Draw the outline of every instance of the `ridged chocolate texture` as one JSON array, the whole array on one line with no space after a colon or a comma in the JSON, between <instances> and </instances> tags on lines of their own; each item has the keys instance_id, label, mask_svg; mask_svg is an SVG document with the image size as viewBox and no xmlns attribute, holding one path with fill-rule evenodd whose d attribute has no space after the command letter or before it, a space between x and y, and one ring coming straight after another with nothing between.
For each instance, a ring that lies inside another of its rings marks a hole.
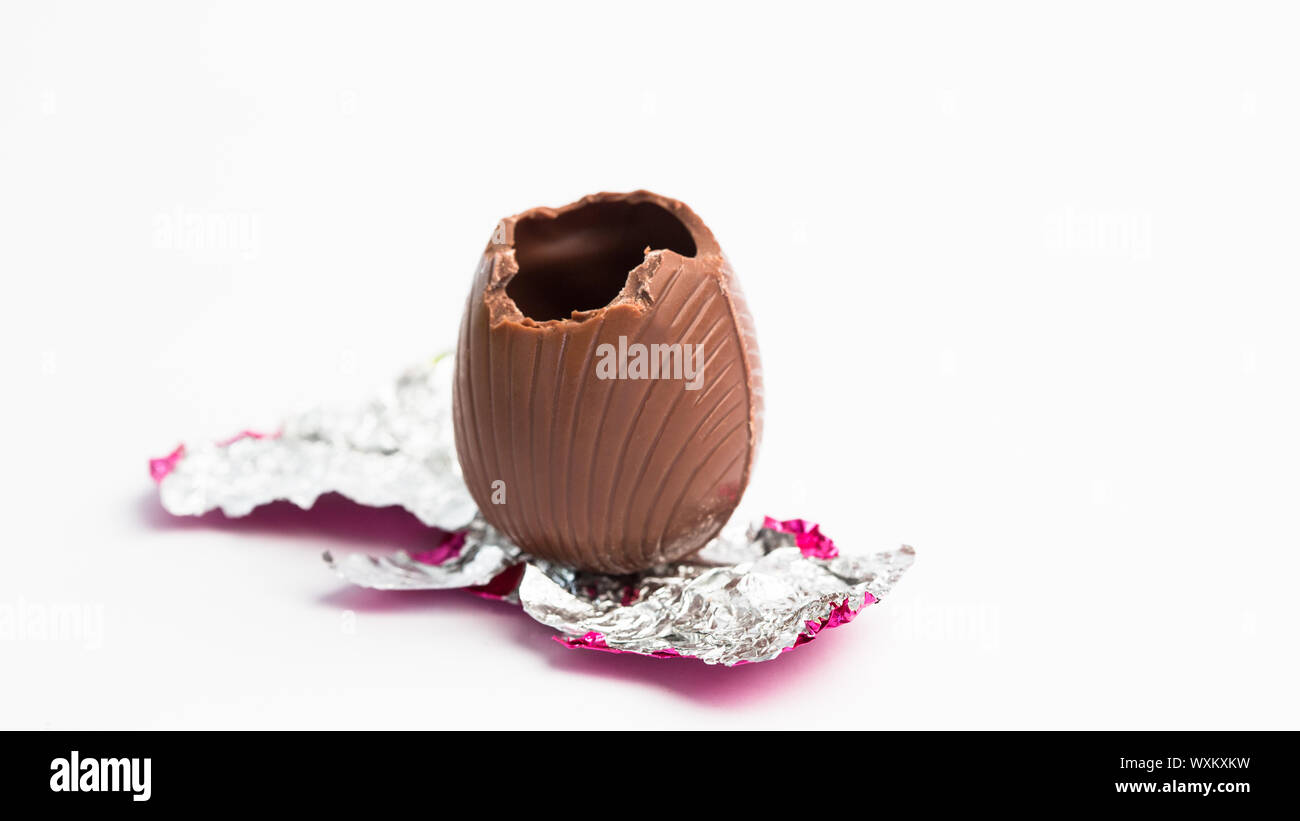
<instances>
[{"instance_id":1,"label":"ridged chocolate texture","mask_svg":"<svg viewBox=\"0 0 1300 821\"><path fill-rule=\"evenodd\" d=\"M748 482L761 435L763 391L753 323L733 272L708 227L683 203L643 191L627 194L595 194L560 209L538 208L501 221L485 250L471 288L460 331L454 391L454 415L457 450L466 483L485 518L530 554L609 574L632 572L682 557L702 547L728 521Z\"/></svg>"}]
</instances>

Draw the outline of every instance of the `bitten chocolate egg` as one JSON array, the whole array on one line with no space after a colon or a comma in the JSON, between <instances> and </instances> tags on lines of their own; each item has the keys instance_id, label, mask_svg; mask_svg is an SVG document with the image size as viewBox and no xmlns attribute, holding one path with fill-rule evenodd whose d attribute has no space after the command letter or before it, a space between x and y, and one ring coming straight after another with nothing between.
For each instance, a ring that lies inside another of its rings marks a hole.
<instances>
[{"instance_id":1,"label":"bitten chocolate egg","mask_svg":"<svg viewBox=\"0 0 1300 821\"><path fill-rule=\"evenodd\" d=\"M456 447L466 483L485 519L532 555L607 574L632 572L686 556L714 537L732 514L749 480L761 434L763 392L753 323L733 271L707 226L683 203L644 191L595 194L558 209L536 208L499 222L483 255L472 284L460 330L453 398Z\"/></svg>"}]
</instances>

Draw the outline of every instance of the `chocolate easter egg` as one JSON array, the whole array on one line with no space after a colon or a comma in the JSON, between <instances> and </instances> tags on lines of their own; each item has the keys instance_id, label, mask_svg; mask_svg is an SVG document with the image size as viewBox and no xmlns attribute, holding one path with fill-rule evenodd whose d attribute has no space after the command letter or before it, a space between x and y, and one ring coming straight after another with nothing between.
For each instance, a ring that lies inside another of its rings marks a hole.
<instances>
[{"instance_id":1,"label":"chocolate easter egg","mask_svg":"<svg viewBox=\"0 0 1300 821\"><path fill-rule=\"evenodd\" d=\"M735 509L751 475L762 426L762 386L753 322L734 274L708 227L683 203L644 191L595 194L558 209L536 208L499 222L483 255L472 284L460 330L453 397L456 445L465 481L485 519L532 555L607 574L632 572L686 556L715 536Z\"/></svg>"}]
</instances>

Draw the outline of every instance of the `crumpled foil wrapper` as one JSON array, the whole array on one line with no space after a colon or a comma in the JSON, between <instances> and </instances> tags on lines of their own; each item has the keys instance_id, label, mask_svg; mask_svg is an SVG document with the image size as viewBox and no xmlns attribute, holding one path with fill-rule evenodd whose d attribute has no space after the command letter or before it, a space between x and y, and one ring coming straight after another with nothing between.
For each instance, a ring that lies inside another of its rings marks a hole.
<instances>
[{"instance_id":1,"label":"crumpled foil wrapper","mask_svg":"<svg viewBox=\"0 0 1300 821\"><path fill-rule=\"evenodd\" d=\"M319 408L287 419L275 434L246 431L222 442L191 449L182 446L168 456L150 461L151 474L159 481L163 507L174 515L199 515L218 508L228 516L239 517L275 500L287 500L306 510L324 493L336 492L360 504L375 507L400 505L429 526L459 528L472 519L478 511L460 475L450 411L451 363L440 358L402 374L391 392L358 408L338 409Z\"/></svg>"},{"instance_id":2,"label":"crumpled foil wrapper","mask_svg":"<svg viewBox=\"0 0 1300 821\"><path fill-rule=\"evenodd\" d=\"M455 453L450 410L450 362L436 360L403 374L390 394L353 410L316 410L288 419L274 435L249 432L200 448L181 447L149 464L165 509L175 515L200 515L216 509L236 518L272 501L285 500L308 509L322 493L336 492L366 506L402 506L430 527L438 543L427 551L376 557L357 554L324 558L340 577L362 587L386 590L461 590L520 605L529 616L557 630L556 640L569 647L703 661L727 666L770 660L815 638L822 629L839 626L885 596L914 560L910 546L867 556L844 556L819 527L802 520L768 520L749 528L731 526L689 558L632 575L611 576L589 573L527 555L482 519L463 483Z\"/></svg>"}]
</instances>

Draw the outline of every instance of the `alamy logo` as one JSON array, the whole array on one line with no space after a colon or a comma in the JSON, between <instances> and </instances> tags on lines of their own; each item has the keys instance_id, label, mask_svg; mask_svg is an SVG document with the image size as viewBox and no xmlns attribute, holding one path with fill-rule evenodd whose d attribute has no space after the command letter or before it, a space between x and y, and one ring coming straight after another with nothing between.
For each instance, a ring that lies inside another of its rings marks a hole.
<instances>
[{"instance_id":1,"label":"alamy logo","mask_svg":"<svg viewBox=\"0 0 1300 821\"><path fill-rule=\"evenodd\" d=\"M68 758L55 758L50 765L51 770L50 789L55 792L130 792L134 801L148 801L151 795L151 758L126 758L80 759L78 751L73 750Z\"/></svg>"},{"instance_id":2,"label":"alamy logo","mask_svg":"<svg viewBox=\"0 0 1300 821\"><path fill-rule=\"evenodd\" d=\"M629 346L625 336L619 336L617 347L609 342L597 346L596 376L600 380L619 379L641 380L645 379L686 380L685 390L699 390L703 380L703 345L678 343L668 344L651 344L635 343Z\"/></svg>"}]
</instances>

